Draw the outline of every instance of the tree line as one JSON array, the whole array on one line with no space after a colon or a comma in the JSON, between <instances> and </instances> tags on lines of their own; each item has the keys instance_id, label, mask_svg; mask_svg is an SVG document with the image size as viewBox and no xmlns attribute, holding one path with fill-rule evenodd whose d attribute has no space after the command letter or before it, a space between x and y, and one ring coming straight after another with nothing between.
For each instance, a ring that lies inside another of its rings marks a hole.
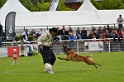
<instances>
[{"instance_id":1,"label":"tree line","mask_svg":"<svg viewBox=\"0 0 124 82\"><path fill-rule=\"evenodd\" d=\"M33 11L48 11L51 3L53 1L51 0L19 0L28 10ZM111 9L124 9L124 0L104 0L97 2L95 0L91 0L91 2L96 8L100 10ZM70 11L71 10L72 11L74 9L67 8L64 3L66 1L64 0L60 0L57 8L57 11ZM0 9L2 7L7 0L0 0ZM82 0L81 5L83 2Z\"/></svg>"}]
</instances>

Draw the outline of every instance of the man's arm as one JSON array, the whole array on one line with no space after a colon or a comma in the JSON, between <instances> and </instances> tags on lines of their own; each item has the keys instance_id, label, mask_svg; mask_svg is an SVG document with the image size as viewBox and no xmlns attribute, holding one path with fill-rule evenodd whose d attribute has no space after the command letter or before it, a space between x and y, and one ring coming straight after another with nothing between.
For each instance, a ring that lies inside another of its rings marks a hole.
<instances>
[{"instance_id":1,"label":"man's arm","mask_svg":"<svg viewBox=\"0 0 124 82\"><path fill-rule=\"evenodd\" d=\"M42 41L43 43L48 37L49 36L45 33L44 33L40 36L39 37L37 40L37 44L39 45L42 45Z\"/></svg>"}]
</instances>

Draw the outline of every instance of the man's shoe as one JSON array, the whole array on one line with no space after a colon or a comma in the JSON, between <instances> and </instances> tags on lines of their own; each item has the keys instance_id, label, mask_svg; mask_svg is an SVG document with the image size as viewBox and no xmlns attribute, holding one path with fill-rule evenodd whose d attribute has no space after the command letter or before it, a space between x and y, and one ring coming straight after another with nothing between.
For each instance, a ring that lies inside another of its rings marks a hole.
<instances>
[{"instance_id":1,"label":"man's shoe","mask_svg":"<svg viewBox=\"0 0 124 82\"><path fill-rule=\"evenodd\" d=\"M50 74L54 74L54 73L51 69L46 72Z\"/></svg>"}]
</instances>

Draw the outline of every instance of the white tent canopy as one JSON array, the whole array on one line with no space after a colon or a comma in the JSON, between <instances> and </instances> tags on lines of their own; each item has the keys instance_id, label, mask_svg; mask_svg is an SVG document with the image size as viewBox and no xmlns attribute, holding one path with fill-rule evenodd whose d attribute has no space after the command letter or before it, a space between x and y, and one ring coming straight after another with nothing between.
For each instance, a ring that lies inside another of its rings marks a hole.
<instances>
[{"instance_id":1,"label":"white tent canopy","mask_svg":"<svg viewBox=\"0 0 124 82\"><path fill-rule=\"evenodd\" d=\"M56 12L37 12L25 13L21 14L23 13L17 13L16 23L17 26L47 26L62 25L78 25L89 24L93 23L91 24L101 24L102 22L97 16L95 12L94 13L86 12L88 11L84 12L70 11L66 12L68 11L58 11ZM24 21L22 22L17 22L18 21Z\"/></svg>"},{"instance_id":2,"label":"white tent canopy","mask_svg":"<svg viewBox=\"0 0 124 82\"><path fill-rule=\"evenodd\" d=\"M83 4L81 5L77 11L85 11L86 10L87 11L92 10L96 10L98 9L94 7L90 1L91 0L84 0Z\"/></svg>"},{"instance_id":3,"label":"white tent canopy","mask_svg":"<svg viewBox=\"0 0 124 82\"><path fill-rule=\"evenodd\" d=\"M15 26L26 26L29 27L32 26L33 27L34 26L34 27L39 27L39 26L60 26L60 25L70 25L70 26L75 25L76 26L76 25L78 26L78 25L88 25L88 24L111 24L111 23L116 23L116 20L117 20L119 14L120 15L121 14L122 16L124 16L124 10L97 10L95 8L92 8L90 7L91 9L82 10L82 11L56 11L56 12L49 12L49 11L46 11L46 12L31 12L26 9L26 10L23 10L21 11L21 9L24 9L19 7L15 7L20 5L20 2L18 0L8 0L5 5L1 8L1 11L0 11L0 20L3 26L5 26L5 17L6 17L7 12L10 12L10 10L12 11L14 11L18 13L16 14L16 19L15 19ZM87 1L87 4L89 4L90 1L89 0L85 0L84 3L83 3L85 6L83 8L86 8L89 7L88 5L85 5ZM7 11L6 10L9 9L7 7L10 7L11 8L12 7L13 8ZM10 4L15 6L9 6ZM15 5L15 4L18 4L18 5ZM5 7L8 9L5 9ZM8 6L6 6L8 4ZM15 8L15 10L13 10ZM16 8L18 9L16 10ZM5 9L5 11L3 9ZM17 2L15 3L15 2ZM91 4L91 3L90 4ZM6 14L5 14L6 13Z\"/></svg>"},{"instance_id":4,"label":"white tent canopy","mask_svg":"<svg viewBox=\"0 0 124 82\"><path fill-rule=\"evenodd\" d=\"M101 18L102 18L104 24L108 24L117 23L117 17L118 19L119 15L122 15L123 18L124 14L124 10L99 10L97 11L100 17Z\"/></svg>"},{"instance_id":5,"label":"white tent canopy","mask_svg":"<svg viewBox=\"0 0 124 82\"><path fill-rule=\"evenodd\" d=\"M7 1L0 10L0 20L2 25L5 26L5 21L6 15L10 12L14 11L15 12L21 13L24 12L29 12L27 13L31 12L23 6L18 0L7 0Z\"/></svg>"},{"instance_id":6,"label":"white tent canopy","mask_svg":"<svg viewBox=\"0 0 124 82\"><path fill-rule=\"evenodd\" d=\"M18 0L7 0L7 1L0 10L0 14L1 12L8 13L12 11L19 12L31 12L23 6Z\"/></svg>"}]
</instances>

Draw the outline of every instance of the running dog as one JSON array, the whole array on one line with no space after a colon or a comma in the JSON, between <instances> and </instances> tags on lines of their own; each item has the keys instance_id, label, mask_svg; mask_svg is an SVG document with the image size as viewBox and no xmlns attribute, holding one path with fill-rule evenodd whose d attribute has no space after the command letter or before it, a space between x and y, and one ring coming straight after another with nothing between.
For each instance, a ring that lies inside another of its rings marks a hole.
<instances>
[{"instance_id":1,"label":"running dog","mask_svg":"<svg viewBox=\"0 0 124 82\"><path fill-rule=\"evenodd\" d=\"M63 50L67 56L68 57L64 58L58 57L58 59L63 60L70 61L68 60L80 62L82 61L89 65L94 65L96 68L97 70L97 65L100 66L101 66L101 65L95 62L91 59L91 55L92 56L94 55L92 54L88 56L81 56L77 54L72 50L66 46L63 46Z\"/></svg>"}]
</instances>

